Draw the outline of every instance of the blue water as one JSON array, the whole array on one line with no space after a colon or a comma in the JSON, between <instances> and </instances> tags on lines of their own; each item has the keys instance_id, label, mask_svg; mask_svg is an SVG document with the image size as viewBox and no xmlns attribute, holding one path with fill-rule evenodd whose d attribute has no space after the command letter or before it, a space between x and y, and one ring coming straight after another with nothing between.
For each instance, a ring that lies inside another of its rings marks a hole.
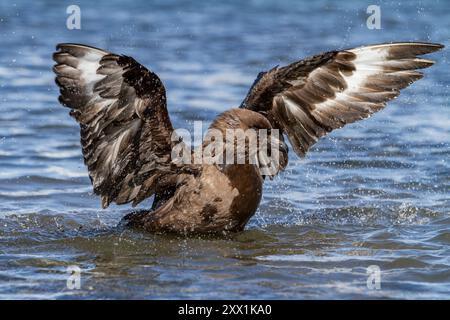
<instances>
[{"instance_id":1,"label":"blue water","mask_svg":"<svg viewBox=\"0 0 450 320\"><path fill-rule=\"evenodd\" d=\"M102 211L99 199L93 195L81 154L78 127L57 101L58 91L53 81L51 53L58 42L80 42L132 56L159 74L167 89L170 114L175 127L191 128L194 120L210 121L220 112L240 104L257 73L278 64L282 65L321 51L389 41L416 40L438 42L450 46L450 1L381 1L381 31L366 28L366 9L373 1L207 1L75 1L81 7L81 30L68 30L66 8L72 1L49 1L0 2L0 299L31 298L252 298L257 299L450 298L450 166L449 49L431 55L438 63L425 71L426 77L406 90L384 110L368 120L337 130L314 146L306 159L300 160L291 154L289 168L276 179L267 183L261 207L245 231L229 239L180 238L139 233L115 228L122 216L130 210L130 206L114 206ZM67 267L73 265L81 268L81 289L67 289ZM381 290L372 290L367 285L367 266L379 266Z\"/></svg>"}]
</instances>

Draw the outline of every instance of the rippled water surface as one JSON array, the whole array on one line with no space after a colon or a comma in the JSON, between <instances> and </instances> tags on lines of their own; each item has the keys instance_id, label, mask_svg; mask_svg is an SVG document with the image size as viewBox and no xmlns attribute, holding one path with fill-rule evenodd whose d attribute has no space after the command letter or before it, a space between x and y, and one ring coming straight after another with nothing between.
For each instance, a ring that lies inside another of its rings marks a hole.
<instances>
[{"instance_id":1,"label":"rippled water surface","mask_svg":"<svg viewBox=\"0 0 450 320\"><path fill-rule=\"evenodd\" d=\"M320 51L395 40L426 40L450 45L450 1L381 2L382 30L368 30L365 21L368 2L235 1L227 2L149 1L121 2L120 1L81 1L82 30L66 30L66 1L22 1L0 2L0 298L287 298L450 298L450 165L449 58L448 49L431 56L439 62L425 71L426 77L406 90L382 112L367 120L336 131L313 147L306 159L300 160L291 155L288 170L266 185L261 207L245 231L230 238L181 238L140 233L116 227L122 216L131 210L126 206L114 206L102 211L99 199L92 195L90 183L81 155L77 125L57 102L58 91L53 81L51 53L58 42L81 42L132 56L159 74L166 85L171 116L175 127L191 128L194 120L211 121L217 113L239 104L258 72ZM81 290L70 290L66 287L67 267L73 265L81 267ZM367 267L377 265L381 271L381 291L367 288Z\"/></svg>"}]
</instances>

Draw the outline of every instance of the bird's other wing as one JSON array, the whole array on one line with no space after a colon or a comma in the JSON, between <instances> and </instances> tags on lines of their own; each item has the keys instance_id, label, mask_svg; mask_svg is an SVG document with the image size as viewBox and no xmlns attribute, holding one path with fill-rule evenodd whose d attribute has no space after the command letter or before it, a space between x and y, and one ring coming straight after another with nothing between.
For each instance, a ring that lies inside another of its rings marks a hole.
<instances>
[{"instance_id":1,"label":"bird's other wing","mask_svg":"<svg viewBox=\"0 0 450 320\"><path fill-rule=\"evenodd\" d=\"M171 136L173 129L166 106L165 88L156 74L150 71L130 57L114 54L95 48L78 44L59 44L53 58L57 63L53 69L56 75L56 82L60 89L59 101L65 106L71 109L70 114L79 123L83 156L96 194L101 195L103 208L113 202L120 204L131 202L135 205L153 194L161 181L168 181L168 176L177 174L170 160L172 143Z\"/></svg>"},{"instance_id":2,"label":"bird's other wing","mask_svg":"<svg viewBox=\"0 0 450 320\"><path fill-rule=\"evenodd\" d=\"M309 148L321 137L333 130L367 117L384 108L386 102L398 96L401 90L422 77L422 73L415 70L432 66L434 61L418 57L421 55L431 53L444 47L439 44L413 42L409 43L394 43L365 46L346 50L327 52L260 74L240 107L263 113L274 125L286 134L297 155L303 157Z\"/></svg>"}]
</instances>

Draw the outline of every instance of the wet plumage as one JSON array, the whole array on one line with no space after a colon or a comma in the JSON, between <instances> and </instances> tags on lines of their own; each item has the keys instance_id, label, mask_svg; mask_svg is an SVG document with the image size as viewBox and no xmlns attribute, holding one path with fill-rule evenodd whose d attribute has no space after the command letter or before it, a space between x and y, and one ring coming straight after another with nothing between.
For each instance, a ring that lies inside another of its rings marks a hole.
<instances>
[{"instance_id":1,"label":"wet plumage","mask_svg":"<svg viewBox=\"0 0 450 320\"><path fill-rule=\"evenodd\" d=\"M173 128L167 110L165 89L159 77L129 57L117 55L99 49L77 44L59 44L54 55L56 80L61 91L60 102L71 109L70 113L80 125L82 150L95 193L101 196L103 208L112 202L136 204L155 194L153 208L126 216L129 224L151 231L192 232L217 232L242 230L259 205L264 178L254 164L213 165L191 165L174 163L171 158ZM439 50L442 45L426 43L395 43L369 46L320 54L280 68L276 67L259 75L239 109L231 109L218 116L210 127L221 130L229 129L278 128L287 137L298 156L304 156L310 147L330 131L367 117L383 108L388 101L398 96L400 90L423 76L416 69L430 67L434 62L418 56ZM281 153L282 159L278 172L287 166L287 149L282 146Z\"/></svg>"}]
</instances>

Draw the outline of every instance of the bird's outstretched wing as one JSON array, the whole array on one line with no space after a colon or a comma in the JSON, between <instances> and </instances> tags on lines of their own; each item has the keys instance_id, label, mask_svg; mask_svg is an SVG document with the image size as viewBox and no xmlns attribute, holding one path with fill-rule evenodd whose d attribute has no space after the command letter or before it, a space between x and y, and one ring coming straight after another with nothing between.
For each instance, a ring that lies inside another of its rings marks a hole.
<instances>
[{"instance_id":1,"label":"bird's outstretched wing","mask_svg":"<svg viewBox=\"0 0 450 320\"><path fill-rule=\"evenodd\" d=\"M297 155L304 156L307 151L318 139L334 129L340 128L347 124L368 117L385 106L386 102L398 96L399 91L422 77L422 73L414 70L431 66L435 62L418 56L436 51L444 47L440 44L424 43L392 43L366 46L345 50L328 52L311 57L280 68L276 68L260 74L251 88L241 107L262 113L288 137Z\"/></svg>"},{"instance_id":2,"label":"bird's outstretched wing","mask_svg":"<svg viewBox=\"0 0 450 320\"><path fill-rule=\"evenodd\" d=\"M167 179L173 172L174 168L170 160L172 127L167 110L165 89L158 76L141 65L132 58L114 54L95 48L77 44L59 44L53 58L57 63L53 69L56 74L56 82L60 89L60 103L72 109L70 115L75 118L80 125L82 150L95 193L102 196L102 206L106 207L112 202L119 204L131 202L135 205L153 194L158 187L158 183Z\"/></svg>"}]
</instances>

